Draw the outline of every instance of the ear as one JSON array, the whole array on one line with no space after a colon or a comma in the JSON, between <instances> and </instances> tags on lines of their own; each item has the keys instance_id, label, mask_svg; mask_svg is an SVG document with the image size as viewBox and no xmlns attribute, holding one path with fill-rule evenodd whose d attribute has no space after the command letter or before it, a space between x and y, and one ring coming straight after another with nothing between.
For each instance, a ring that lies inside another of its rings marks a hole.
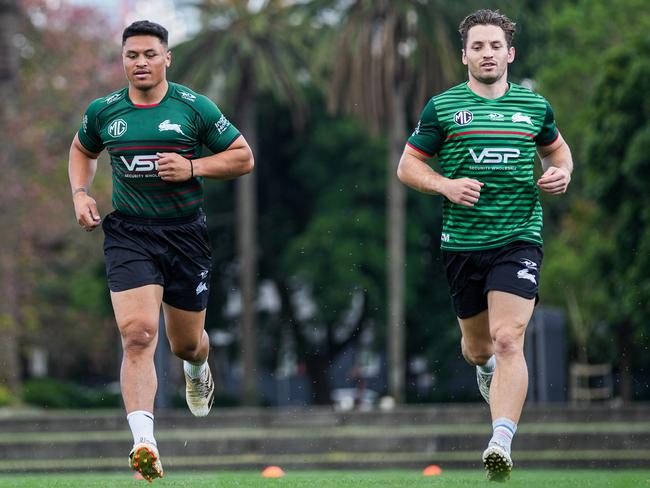
<instances>
[{"instance_id":1,"label":"ear","mask_svg":"<svg viewBox=\"0 0 650 488\"><path fill-rule=\"evenodd\" d=\"M171 67L172 55L171 51L167 51L166 56L166 61L165 63L167 68Z\"/></svg>"},{"instance_id":2,"label":"ear","mask_svg":"<svg viewBox=\"0 0 650 488\"><path fill-rule=\"evenodd\" d=\"M467 57L465 49L462 49L462 62L465 66L466 65L468 64Z\"/></svg>"},{"instance_id":3,"label":"ear","mask_svg":"<svg viewBox=\"0 0 650 488\"><path fill-rule=\"evenodd\" d=\"M508 51L508 56L507 61L509 64L513 62L515 58L515 49L514 47L510 47Z\"/></svg>"}]
</instances>

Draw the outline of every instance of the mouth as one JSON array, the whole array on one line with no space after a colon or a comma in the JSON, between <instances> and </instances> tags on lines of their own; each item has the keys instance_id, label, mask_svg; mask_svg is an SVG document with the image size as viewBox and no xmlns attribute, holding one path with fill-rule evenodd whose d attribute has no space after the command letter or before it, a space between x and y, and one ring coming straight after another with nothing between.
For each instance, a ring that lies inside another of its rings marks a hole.
<instances>
[{"instance_id":1,"label":"mouth","mask_svg":"<svg viewBox=\"0 0 650 488\"><path fill-rule=\"evenodd\" d=\"M145 70L138 70L133 73L136 78L139 79L143 79L150 75L150 72Z\"/></svg>"},{"instance_id":2,"label":"mouth","mask_svg":"<svg viewBox=\"0 0 650 488\"><path fill-rule=\"evenodd\" d=\"M492 69L497 67L496 63L492 62L485 62L480 64L480 67L484 69Z\"/></svg>"}]
</instances>

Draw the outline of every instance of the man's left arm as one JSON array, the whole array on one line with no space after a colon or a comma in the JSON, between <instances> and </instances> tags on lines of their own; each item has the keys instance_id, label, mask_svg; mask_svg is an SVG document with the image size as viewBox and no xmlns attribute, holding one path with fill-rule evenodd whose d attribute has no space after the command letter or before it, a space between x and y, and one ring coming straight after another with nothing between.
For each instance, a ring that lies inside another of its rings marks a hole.
<instances>
[{"instance_id":1,"label":"man's left arm","mask_svg":"<svg viewBox=\"0 0 650 488\"><path fill-rule=\"evenodd\" d=\"M253 154L244 137L240 135L224 150L210 156L189 160L176 153L158 153L158 175L165 181L177 182L186 181L194 177L202 177L225 180L236 178L251 172L254 165Z\"/></svg>"},{"instance_id":2,"label":"man's left arm","mask_svg":"<svg viewBox=\"0 0 650 488\"><path fill-rule=\"evenodd\" d=\"M559 133L555 141L548 145L541 145L537 147L538 153L541 159L542 165L544 172L537 182L537 186L543 191L555 195L564 194L567 190L573 170L573 164L571 152L569 146Z\"/></svg>"}]
</instances>

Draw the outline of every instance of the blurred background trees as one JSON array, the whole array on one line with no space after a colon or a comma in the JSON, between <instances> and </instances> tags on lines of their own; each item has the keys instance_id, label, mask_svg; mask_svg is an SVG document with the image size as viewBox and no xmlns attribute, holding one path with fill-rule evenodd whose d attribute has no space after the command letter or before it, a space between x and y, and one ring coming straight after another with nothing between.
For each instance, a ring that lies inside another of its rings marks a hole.
<instances>
[{"instance_id":1,"label":"blurred background trees","mask_svg":"<svg viewBox=\"0 0 650 488\"><path fill-rule=\"evenodd\" d=\"M458 336L439 253L440 199L408 191L395 183L395 168L404 143L428 97L464 79L457 24L481 2L396 1L196 1L199 17L194 34L173 48L172 79L211 96L244 134L256 152L255 176L232 182L206 181L206 207L215 263L207 327L212 339L223 401L251 404L330 403L332 389L354 385L360 371L377 370L375 389L386 394L388 366L397 365L391 393L410 401L478 399L473 387L465 393L456 382L471 375L459 357ZM544 198L546 251L541 293L542 303L566 310L571 322L569 360L612 363L623 399L649 398L647 307L650 302L648 213L644 191L650 154L648 37L650 13L642 0L496 1L520 28L516 38L517 58L511 69L511 81L527 83L551 101L563 134L573 149L576 169L570 193L561 198ZM100 233L82 234L74 222L67 179L67 150L88 102L124 85L117 39L122 28L90 8L43 0L0 1L0 80L4 101L1 123L2 222L0 322L3 383L16 390L20 382L44 375L104 388L117 380L120 352L105 283ZM104 158L92 191L104 215L110 208L110 170Z\"/></svg>"}]
</instances>

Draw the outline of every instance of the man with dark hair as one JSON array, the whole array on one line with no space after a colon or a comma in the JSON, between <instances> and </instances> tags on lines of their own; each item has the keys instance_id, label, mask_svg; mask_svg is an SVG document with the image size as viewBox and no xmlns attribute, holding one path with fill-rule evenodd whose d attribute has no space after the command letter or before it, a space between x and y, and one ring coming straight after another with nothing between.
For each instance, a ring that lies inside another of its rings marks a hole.
<instances>
[{"instance_id":1,"label":"man with dark hair","mask_svg":"<svg viewBox=\"0 0 650 488\"><path fill-rule=\"evenodd\" d=\"M211 271L211 256L204 213L201 208L203 197L203 178L230 179L246 174L253 169L253 155L246 141L211 100L185 87L166 80L166 70L171 64L171 53L167 47L167 29L155 23L140 20L127 27L123 34L122 58L128 86L89 104L70 149L69 175L76 218L82 228L90 232L100 225L101 220L95 200L89 194L100 152L106 148L111 158L113 186L112 204L115 210L104 218L103 226L107 277L114 311L122 342L121 390L134 442L129 458L131 467L149 481L164 475L153 431L153 411L157 382L153 358L157 342L160 310L164 313L167 336L174 354L184 360L187 405L195 416L207 416L214 398L214 385L208 364L209 341L204 326ZM215 154L201 157L203 144Z\"/></svg>"},{"instance_id":2,"label":"man with dark hair","mask_svg":"<svg viewBox=\"0 0 650 488\"><path fill-rule=\"evenodd\" d=\"M557 129L552 109L543 97L507 80L508 65L515 60L515 50L511 45L515 24L499 12L480 10L466 17L459 26L462 42L462 61L468 68L468 81L432 98L425 107L416 128L408 140L399 164L398 176L403 183L421 192L444 196L441 247L452 299L462 334L461 351L466 360L476 367L479 390L490 407L493 423L493 435L481 457L490 480L508 480L512 467L511 444L527 393L528 377L523 350L524 334L538 297L538 283L542 257L542 211L539 199L539 190L555 195L566 193L573 167L570 149ZM533 175L536 151L540 157L544 172L536 182ZM441 172L434 171L426 162L437 153Z\"/></svg>"}]
</instances>

